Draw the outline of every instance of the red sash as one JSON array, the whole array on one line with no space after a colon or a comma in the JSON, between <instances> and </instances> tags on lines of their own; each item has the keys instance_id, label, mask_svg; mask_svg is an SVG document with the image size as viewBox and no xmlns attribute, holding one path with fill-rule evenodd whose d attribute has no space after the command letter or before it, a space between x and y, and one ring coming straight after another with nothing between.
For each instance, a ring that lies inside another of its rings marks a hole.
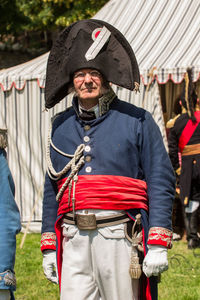
<instances>
[{"instance_id":1,"label":"red sash","mask_svg":"<svg viewBox=\"0 0 200 300\"><path fill-rule=\"evenodd\" d=\"M184 129L183 130L179 140L179 147L181 154L185 146L189 141L197 127L200 121L200 111L197 111L196 110L195 115L197 122L193 123L191 119L188 121Z\"/></svg>"},{"instance_id":2,"label":"red sash","mask_svg":"<svg viewBox=\"0 0 200 300\"><path fill-rule=\"evenodd\" d=\"M116 210L125 210L137 208L142 208L148 210L147 190L147 186L145 181L140 180L122 176L104 175L78 175L78 181L75 187L75 210L84 209L93 209ZM69 205L68 207L69 187L65 190L62 196L59 204L58 215L71 211L72 211L72 204L73 186L72 188ZM61 188L66 179L62 179L57 182L58 188L59 190Z\"/></svg>"}]
</instances>

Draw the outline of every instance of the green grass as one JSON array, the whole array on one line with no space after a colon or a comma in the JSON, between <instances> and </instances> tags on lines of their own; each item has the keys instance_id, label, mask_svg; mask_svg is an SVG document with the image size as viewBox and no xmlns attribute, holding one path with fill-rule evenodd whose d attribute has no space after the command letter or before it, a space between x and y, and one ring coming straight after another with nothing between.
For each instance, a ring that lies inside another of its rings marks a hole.
<instances>
[{"instance_id":1,"label":"green grass","mask_svg":"<svg viewBox=\"0 0 200 300\"><path fill-rule=\"evenodd\" d=\"M200 248L194 251L188 250L186 242L183 240L178 242L174 242L173 248L169 252L169 270L163 273L161 277L161 283L159 283L159 300L200 300ZM16 300L59 300L59 291L58 286L48 281L43 274L42 263L42 256L40 250L40 234L28 234L22 249L19 247L23 235L19 234L17 237L17 246L15 270L17 279L17 290L15 294Z\"/></svg>"},{"instance_id":2,"label":"green grass","mask_svg":"<svg viewBox=\"0 0 200 300\"><path fill-rule=\"evenodd\" d=\"M43 273L42 264L42 255L40 249L40 242L41 234L28 234L26 237L25 242L22 249L19 248L20 244L23 234L19 234L17 237L17 246L16 255L15 270L17 281L17 291L15 292L15 296L16 300L59 300L59 289L58 285L52 283L46 279Z\"/></svg>"},{"instance_id":3,"label":"green grass","mask_svg":"<svg viewBox=\"0 0 200 300\"><path fill-rule=\"evenodd\" d=\"M159 299L166 300L200 300L200 249L188 250L186 241L173 242L173 247L168 253L169 263L169 267L168 271L164 272L161 277L161 282L159 285Z\"/></svg>"}]
</instances>

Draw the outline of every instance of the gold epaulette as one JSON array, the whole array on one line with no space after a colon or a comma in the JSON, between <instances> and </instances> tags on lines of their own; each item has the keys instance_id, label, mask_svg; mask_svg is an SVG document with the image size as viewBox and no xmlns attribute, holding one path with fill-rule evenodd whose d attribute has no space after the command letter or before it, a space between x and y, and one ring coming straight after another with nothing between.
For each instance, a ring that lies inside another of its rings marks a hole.
<instances>
[{"instance_id":1,"label":"gold epaulette","mask_svg":"<svg viewBox=\"0 0 200 300\"><path fill-rule=\"evenodd\" d=\"M174 118L169 120L166 124L166 128L170 129L170 128L174 127L174 125L175 121L179 118L180 114L178 114L178 115L174 117Z\"/></svg>"}]
</instances>

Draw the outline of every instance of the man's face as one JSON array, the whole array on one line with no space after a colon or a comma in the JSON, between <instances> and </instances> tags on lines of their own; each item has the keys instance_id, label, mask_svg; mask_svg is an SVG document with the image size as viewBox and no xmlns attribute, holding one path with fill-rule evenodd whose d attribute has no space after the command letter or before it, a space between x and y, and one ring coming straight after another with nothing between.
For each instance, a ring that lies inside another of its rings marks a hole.
<instances>
[{"instance_id":1,"label":"man's face","mask_svg":"<svg viewBox=\"0 0 200 300\"><path fill-rule=\"evenodd\" d=\"M101 96L102 82L103 81L102 76L97 70L91 69L82 69L74 73L73 82L75 90L79 99L82 100L88 100L97 99Z\"/></svg>"}]
</instances>

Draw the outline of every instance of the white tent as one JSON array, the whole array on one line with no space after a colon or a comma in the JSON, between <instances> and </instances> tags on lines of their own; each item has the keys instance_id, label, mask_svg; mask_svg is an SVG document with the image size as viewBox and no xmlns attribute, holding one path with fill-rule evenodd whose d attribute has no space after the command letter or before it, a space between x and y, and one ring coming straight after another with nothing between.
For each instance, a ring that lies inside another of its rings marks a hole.
<instances>
[{"instance_id":1,"label":"white tent","mask_svg":"<svg viewBox=\"0 0 200 300\"><path fill-rule=\"evenodd\" d=\"M157 80L161 84L166 83L171 78L175 83L179 83L182 79L186 68L190 66L194 66L194 80L196 81L200 75L200 53L199 49L200 27L200 1L198 0L146 0L125 0L121 1L117 0L111 0L96 14L95 18L107 21L119 29L126 37L132 46L136 55L140 68L143 81L146 85L148 82L148 75L152 68L155 68Z\"/></svg>"},{"instance_id":2,"label":"white tent","mask_svg":"<svg viewBox=\"0 0 200 300\"><path fill-rule=\"evenodd\" d=\"M104 20L114 25L126 36L132 47L139 63L141 78L140 94L135 94L127 90L114 86L117 95L122 99L143 107L151 112L159 126L164 139L166 138L162 111L160 99L159 88L168 84L170 79L177 84L182 81L187 67L193 67L194 81L198 80L200 76L200 54L199 50L200 30L200 0L195 0L110 0L93 18ZM5 122L8 129L9 146L8 151L8 161L16 184L16 200L20 209L23 223L31 218L33 222L41 221L42 199L44 175L46 167L45 156L46 140L50 118L56 113L71 104L70 96L48 112L44 111L44 92L46 65L48 53L30 61L30 62L0 71L0 103L1 107L0 116L0 122ZM33 216L33 208L35 208Z\"/></svg>"}]
</instances>

